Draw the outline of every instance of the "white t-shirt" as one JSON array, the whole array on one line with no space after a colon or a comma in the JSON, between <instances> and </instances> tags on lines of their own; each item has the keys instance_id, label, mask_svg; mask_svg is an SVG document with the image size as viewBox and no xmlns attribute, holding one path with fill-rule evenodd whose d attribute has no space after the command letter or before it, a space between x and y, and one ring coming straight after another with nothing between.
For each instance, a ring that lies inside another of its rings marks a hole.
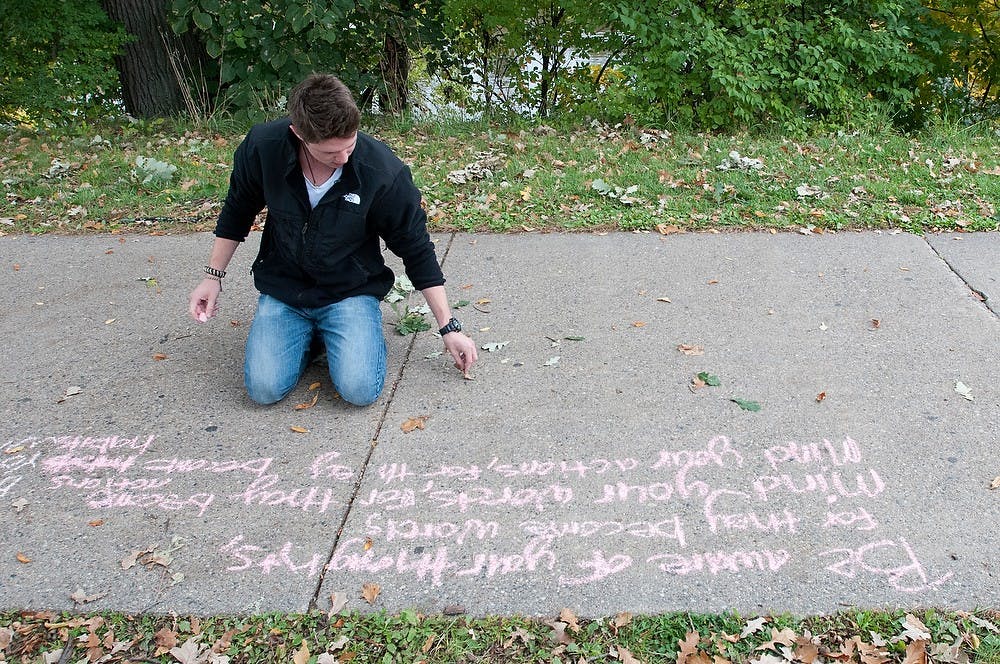
<instances>
[{"instance_id":1,"label":"white t-shirt","mask_svg":"<svg viewBox=\"0 0 1000 664\"><path fill-rule=\"evenodd\" d=\"M311 208L315 208L324 196L340 179L342 174L342 167L336 170L323 184L316 186L304 174L304 178Z\"/></svg>"}]
</instances>

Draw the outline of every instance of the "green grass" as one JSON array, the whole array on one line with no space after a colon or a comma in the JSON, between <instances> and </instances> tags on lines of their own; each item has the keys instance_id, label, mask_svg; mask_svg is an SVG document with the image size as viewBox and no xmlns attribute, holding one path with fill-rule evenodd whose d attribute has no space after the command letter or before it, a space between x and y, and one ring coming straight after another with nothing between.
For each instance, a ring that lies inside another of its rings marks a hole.
<instances>
[{"instance_id":1,"label":"green grass","mask_svg":"<svg viewBox=\"0 0 1000 664\"><path fill-rule=\"evenodd\" d=\"M927 653L933 662L981 662L995 664L1000 650L1000 634L994 632L1000 616L996 611L974 614L927 611L913 613L931 637L918 645L918 636L904 634L905 611L851 611L835 615L803 618L776 615L759 621L731 613L708 615L681 613L634 617L626 614L595 620L578 619L567 611L546 620L511 617L474 618L420 615L409 610L393 617L382 613L334 615L318 612L301 615L267 614L244 617L197 617L109 614L57 614L49 612L0 612L0 662L36 662L69 644L75 652L60 661L171 662L182 661L182 652L170 653L171 648L203 649L201 662L210 661L209 648L235 663L280 662L587 662L630 661L624 652L639 661L684 664L751 662L769 654L787 661L808 664L817 655L827 661L852 662L904 662L908 648Z\"/></svg>"},{"instance_id":2,"label":"green grass","mask_svg":"<svg viewBox=\"0 0 1000 664\"><path fill-rule=\"evenodd\" d=\"M1000 227L997 203L1000 198L1000 130L985 126L963 129L943 124L911 137L889 132L831 134L796 140L778 136L685 134L618 125L498 127L480 123L389 123L366 128L393 147L412 168L415 180L423 191L432 231L462 230L480 232L747 229L808 230L814 232L849 229L899 229L917 233L941 230L991 230ZM5 197L0 202L0 233L127 231L172 233L212 228L227 186L232 153L246 128L110 123L102 127L78 127L67 136L16 128L1 134L0 169ZM140 183L146 173L135 165L140 155L177 167L169 179ZM731 152L762 161L761 170L717 169Z\"/></svg>"}]
</instances>

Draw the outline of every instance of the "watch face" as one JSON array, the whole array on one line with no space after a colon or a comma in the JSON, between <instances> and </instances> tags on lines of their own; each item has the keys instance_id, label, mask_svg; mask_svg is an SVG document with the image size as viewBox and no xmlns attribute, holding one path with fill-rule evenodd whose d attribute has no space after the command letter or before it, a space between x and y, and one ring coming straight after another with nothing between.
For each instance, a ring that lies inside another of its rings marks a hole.
<instances>
[{"instance_id":1,"label":"watch face","mask_svg":"<svg viewBox=\"0 0 1000 664\"><path fill-rule=\"evenodd\" d=\"M452 318L449 322L448 327L456 331L461 331L462 327L461 323L456 318Z\"/></svg>"}]
</instances>

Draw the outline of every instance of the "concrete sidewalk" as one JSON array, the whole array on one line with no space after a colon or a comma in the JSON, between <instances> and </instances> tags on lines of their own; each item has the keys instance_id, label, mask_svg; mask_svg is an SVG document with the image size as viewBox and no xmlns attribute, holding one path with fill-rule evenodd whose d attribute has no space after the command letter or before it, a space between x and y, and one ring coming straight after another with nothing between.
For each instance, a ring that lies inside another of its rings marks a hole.
<instances>
[{"instance_id":1,"label":"concrete sidewalk","mask_svg":"<svg viewBox=\"0 0 1000 664\"><path fill-rule=\"evenodd\" d=\"M385 308L391 362L387 390L375 405L360 410L337 400L322 369L315 364L289 399L268 409L252 405L242 390L242 347L257 298L247 270L257 247L244 246L231 267L219 319L201 326L186 318L186 301L208 251L212 236L0 237L0 405L0 607L207 613L327 609L334 595L347 598L347 608L550 615L567 606L582 616L677 610L816 613L856 606L1000 607L1000 490L989 489L1000 468L1000 236L857 233L818 236L748 234L436 235L452 301L468 300L457 313L483 350L472 381L461 380L432 334L396 336L392 309ZM365 583L381 587L372 605L361 597ZM719 385L693 385L700 371L718 378ZM322 382L315 407L295 410L313 399L312 382ZM402 425L420 417L424 428L405 433Z\"/></svg>"}]
</instances>

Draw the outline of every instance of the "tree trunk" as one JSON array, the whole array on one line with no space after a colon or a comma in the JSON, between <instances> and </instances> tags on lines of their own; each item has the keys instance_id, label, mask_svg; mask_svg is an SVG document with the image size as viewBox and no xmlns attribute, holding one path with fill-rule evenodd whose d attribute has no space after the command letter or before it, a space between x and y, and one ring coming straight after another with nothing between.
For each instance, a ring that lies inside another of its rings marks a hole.
<instances>
[{"instance_id":1,"label":"tree trunk","mask_svg":"<svg viewBox=\"0 0 1000 664\"><path fill-rule=\"evenodd\" d=\"M101 0L104 9L112 20L122 23L134 40L125 46L123 55L116 58L126 111L140 118L153 118L180 114L189 109L185 103L185 96L163 39L175 54L183 53L182 60L190 53L188 46L172 32L167 20L168 0Z\"/></svg>"},{"instance_id":2,"label":"tree trunk","mask_svg":"<svg viewBox=\"0 0 1000 664\"><path fill-rule=\"evenodd\" d=\"M392 30L386 34L382 56L380 60L380 69L384 85L384 90L380 95L380 111L390 113L400 113L408 107L408 79L410 64L408 48L403 38L399 36L398 31Z\"/></svg>"}]
</instances>

